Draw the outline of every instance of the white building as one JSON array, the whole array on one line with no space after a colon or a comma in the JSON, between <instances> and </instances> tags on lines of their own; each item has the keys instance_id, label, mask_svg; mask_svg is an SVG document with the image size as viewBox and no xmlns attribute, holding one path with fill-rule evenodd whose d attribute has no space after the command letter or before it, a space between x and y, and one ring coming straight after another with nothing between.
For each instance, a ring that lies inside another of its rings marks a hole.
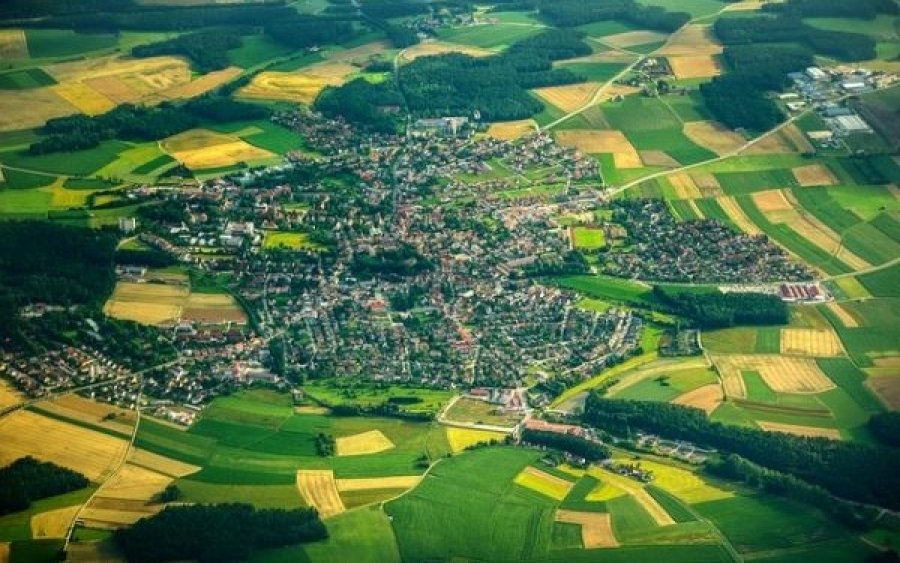
<instances>
[{"instance_id":1,"label":"white building","mask_svg":"<svg viewBox=\"0 0 900 563\"><path fill-rule=\"evenodd\" d=\"M805 72L807 76L811 79L815 81L822 81L826 80L830 77L826 72L821 69L817 67L808 67Z\"/></svg>"},{"instance_id":2,"label":"white building","mask_svg":"<svg viewBox=\"0 0 900 563\"><path fill-rule=\"evenodd\" d=\"M868 124L858 115L848 115L846 116L840 116L833 118L835 125L839 131L847 134L854 133L871 133L872 131Z\"/></svg>"}]
</instances>

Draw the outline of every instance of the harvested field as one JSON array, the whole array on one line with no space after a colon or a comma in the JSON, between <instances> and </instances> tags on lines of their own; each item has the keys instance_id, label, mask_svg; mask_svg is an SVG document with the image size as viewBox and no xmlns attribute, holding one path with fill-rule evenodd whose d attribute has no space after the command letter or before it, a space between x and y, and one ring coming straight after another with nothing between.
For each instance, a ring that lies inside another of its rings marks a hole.
<instances>
[{"instance_id":1,"label":"harvested field","mask_svg":"<svg viewBox=\"0 0 900 563\"><path fill-rule=\"evenodd\" d=\"M247 321L247 316L231 294L213 294L191 293L184 304L181 314L181 319L202 323L214 323L233 322L242 324Z\"/></svg>"},{"instance_id":2,"label":"harvested field","mask_svg":"<svg viewBox=\"0 0 900 563\"><path fill-rule=\"evenodd\" d=\"M567 510L557 510L555 517L556 522L576 524L581 526L583 547L587 549L618 547L618 542L613 533L610 515L606 513L590 512L582 512Z\"/></svg>"},{"instance_id":3,"label":"harvested field","mask_svg":"<svg viewBox=\"0 0 900 563\"><path fill-rule=\"evenodd\" d=\"M763 231L754 223L747 216L732 196L720 196L715 200L736 226L744 232L748 234L755 235L763 234Z\"/></svg>"},{"instance_id":4,"label":"harvested field","mask_svg":"<svg viewBox=\"0 0 900 563\"><path fill-rule=\"evenodd\" d=\"M4 563L8 563L10 560L10 542L0 542L0 562Z\"/></svg>"},{"instance_id":5,"label":"harvested field","mask_svg":"<svg viewBox=\"0 0 900 563\"><path fill-rule=\"evenodd\" d=\"M223 167L245 162L275 157L274 153L261 149L250 144L236 136L223 134L203 129L192 129L168 138L160 143L160 147L174 158L190 169L201 169Z\"/></svg>"},{"instance_id":6,"label":"harvested field","mask_svg":"<svg viewBox=\"0 0 900 563\"><path fill-rule=\"evenodd\" d=\"M583 107L589 103L601 85L593 82L585 82L585 83L539 88L533 90L540 98L567 113L575 111Z\"/></svg>"},{"instance_id":7,"label":"harvested field","mask_svg":"<svg viewBox=\"0 0 900 563\"><path fill-rule=\"evenodd\" d=\"M83 113L90 115L96 115L104 113L114 108L117 104L86 84L79 82L71 82L69 83L60 84L50 87L54 92L77 108Z\"/></svg>"},{"instance_id":8,"label":"harvested field","mask_svg":"<svg viewBox=\"0 0 900 563\"><path fill-rule=\"evenodd\" d=\"M704 197L716 197L722 195L723 192L717 178L711 173L694 172L689 174L691 178L698 188L703 196Z\"/></svg>"},{"instance_id":9,"label":"harvested field","mask_svg":"<svg viewBox=\"0 0 900 563\"><path fill-rule=\"evenodd\" d=\"M446 432L452 453L456 453L464 450L468 447L481 442L489 442L493 440L501 441L506 437L506 433L455 427L447 427Z\"/></svg>"},{"instance_id":10,"label":"harvested field","mask_svg":"<svg viewBox=\"0 0 900 563\"><path fill-rule=\"evenodd\" d=\"M791 393L816 393L833 389L835 385L819 368L814 359L775 355L754 354L752 355L710 355L711 359L717 367L723 382L725 392L727 397L743 398L747 396L741 371L757 371L768 386L776 392Z\"/></svg>"},{"instance_id":11,"label":"harvested field","mask_svg":"<svg viewBox=\"0 0 900 563\"><path fill-rule=\"evenodd\" d=\"M702 194L690 175L686 173L677 173L667 177L675 192L679 199L693 199L702 197Z\"/></svg>"},{"instance_id":12,"label":"harvested field","mask_svg":"<svg viewBox=\"0 0 900 563\"><path fill-rule=\"evenodd\" d=\"M6 90L0 91L0 131L27 129L43 125L48 119L71 115L80 111L73 105L53 91L51 87L24 90Z\"/></svg>"},{"instance_id":13,"label":"harvested field","mask_svg":"<svg viewBox=\"0 0 900 563\"><path fill-rule=\"evenodd\" d=\"M27 41L24 30L18 29L6 29L0 31L0 60L23 59L29 57Z\"/></svg>"},{"instance_id":14,"label":"harvested field","mask_svg":"<svg viewBox=\"0 0 900 563\"><path fill-rule=\"evenodd\" d=\"M886 407L891 410L900 410L900 376L894 375L888 375L886 376L879 375L875 376L870 376L866 381L866 385L876 393Z\"/></svg>"},{"instance_id":15,"label":"harvested field","mask_svg":"<svg viewBox=\"0 0 900 563\"><path fill-rule=\"evenodd\" d=\"M199 96L224 84L232 80L242 72L242 69L232 66L224 69L211 72L187 83L181 84L169 89L160 92L160 95L169 99L185 99Z\"/></svg>"},{"instance_id":16,"label":"harvested field","mask_svg":"<svg viewBox=\"0 0 900 563\"><path fill-rule=\"evenodd\" d=\"M498 139L510 141L530 134L536 132L538 127L535 121L531 119L525 120L501 122L492 123L487 131L487 135Z\"/></svg>"},{"instance_id":17,"label":"harvested field","mask_svg":"<svg viewBox=\"0 0 900 563\"><path fill-rule=\"evenodd\" d=\"M74 420L109 429L123 434L130 435L133 429L136 414L132 410L90 400L70 393L51 400L42 402L38 405L40 410L56 414Z\"/></svg>"},{"instance_id":18,"label":"harvested field","mask_svg":"<svg viewBox=\"0 0 900 563\"><path fill-rule=\"evenodd\" d=\"M708 384L683 394L671 401L674 404L698 408L704 410L709 415L722 403L723 399L722 387L718 384Z\"/></svg>"},{"instance_id":19,"label":"harvested field","mask_svg":"<svg viewBox=\"0 0 900 563\"><path fill-rule=\"evenodd\" d=\"M741 147L746 141L741 135L725 127L718 122L710 121L696 121L684 124L683 131L688 138L699 145L705 147L721 156L735 151Z\"/></svg>"},{"instance_id":20,"label":"harvested field","mask_svg":"<svg viewBox=\"0 0 900 563\"><path fill-rule=\"evenodd\" d=\"M842 347L835 333L830 329L794 328L782 328L781 333L781 354L787 354L804 355L818 357L831 357L843 355Z\"/></svg>"},{"instance_id":21,"label":"harvested field","mask_svg":"<svg viewBox=\"0 0 900 563\"><path fill-rule=\"evenodd\" d=\"M838 181L831 171L825 166L820 164L812 164L807 166L797 167L792 169L793 174L799 184L804 187L811 186L823 186L836 185Z\"/></svg>"},{"instance_id":22,"label":"harvested field","mask_svg":"<svg viewBox=\"0 0 900 563\"><path fill-rule=\"evenodd\" d=\"M560 144L571 147L588 154L607 153L613 154L616 168L639 168L644 166L637 151L620 130L562 130L555 134L557 140Z\"/></svg>"},{"instance_id":23,"label":"harvested field","mask_svg":"<svg viewBox=\"0 0 900 563\"><path fill-rule=\"evenodd\" d=\"M764 430L772 432L778 432L807 437L822 437L834 440L841 440L840 432L836 429L810 426L778 423L773 422L757 421L757 424Z\"/></svg>"},{"instance_id":24,"label":"harvested field","mask_svg":"<svg viewBox=\"0 0 900 563\"><path fill-rule=\"evenodd\" d=\"M27 411L20 410L9 414L0 420L0 442L3 446L0 450L0 466L4 466L21 457L29 455L44 461L49 461L82 473L91 481L98 482L106 478L125 454L128 444L125 440L46 417Z\"/></svg>"},{"instance_id":25,"label":"harvested field","mask_svg":"<svg viewBox=\"0 0 900 563\"><path fill-rule=\"evenodd\" d=\"M188 295L189 291L187 287L174 285L122 282L118 282L111 297L104 306L104 313L117 319L130 320L144 324L158 324L175 322L180 316L182 306Z\"/></svg>"},{"instance_id":26,"label":"harvested field","mask_svg":"<svg viewBox=\"0 0 900 563\"><path fill-rule=\"evenodd\" d=\"M347 76L358 71L358 67L344 63L320 63L295 72L279 72L271 71L263 72L255 76L250 84L239 90L239 95L250 98L291 101L303 103L308 105L313 103L320 92L327 86L338 86L344 83Z\"/></svg>"},{"instance_id":27,"label":"harvested field","mask_svg":"<svg viewBox=\"0 0 900 563\"><path fill-rule=\"evenodd\" d=\"M515 477L514 482L519 485L535 491L557 500L563 500L574 485L575 484L567 480L545 472L530 466L524 469Z\"/></svg>"},{"instance_id":28,"label":"harvested field","mask_svg":"<svg viewBox=\"0 0 900 563\"><path fill-rule=\"evenodd\" d=\"M379 55L394 47L387 41L375 41L369 43L328 54L328 60L336 62L365 63L374 55Z\"/></svg>"},{"instance_id":29,"label":"harvested field","mask_svg":"<svg viewBox=\"0 0 900 563\"><path fill-rule=\"evenodd\" d=\"M81 504L40 513L31 517L30 526L33 539L60 538L65 538L69 528L80 510Z\"/></svg>"},{"instance_id":30,"label":"harvested field","mask_svg":"<svg viewBox=\"0 0 900 563\"><path fill-rule=\"evenodd\" d=\"M332 470L299 470L296 478L297 486L301 495L308 505L315 507L323 519L344 512L345 508L338 492Z\"/></svg>"},{"instance_id":31,"label":"harvested field","mask_svg":"<svg viewBox=\"0 0 900 563\"><path fill-rule=\"evenodd\" d=\"M651 516L658 526L667 526L676 523L665 510L640 484L627 477L602 469L596 468L591 471L592 476L596 471L596 476L604 483L608 482L612 485L624 491L633 497L647 512Z\"/></svg>"},{"instance_id":32,"label":"harvested field","mask_svg":"<svg viewBox=\"0 0 900 563\"><path fill-rule=\"evenodd\" d=\"M149 504L144 501L136 501L96 498L81 513L79 519L83 521L87 526L100 529L113 530L129 526L143 518L155 515L164 507L160 504Z\"/></svg>"},{"instance_id":33,"label":"harvested field","mask_svg":"<svg viewBox=\"0 0 900 563\"><path fill-rule=\"evenodd\" d=\"M838 319L844 328L855 328L860 326L858 320L845 308L838 303L830 302L826 306Z\"/></svg>"},{"instance_id":34,"label":"harvested field","mask_svg":"<svg viewBox=\"0 0 900 563\"><path fill-rule=\"evenodd\" d=\"M744 150L741 151L740 155L754 155L777 154L789 154L795 152L793 145L784 138L780 133L767 135Z\"/></svg>"},{"instance_id":35,"label":"harvested field","mask_svg":"<svg viewBox=\"0 0 900 563\"><path fill-rule=\"evenodd\" d=\"M188 62L184 59L172 56L151 57L138 59L114 55L110 56L89 58L49 65L44 70L60 83L78 82L105 76L114 76L126 82L131 88L144 95L168 89L180 84L189 82L192 76Z\"/></svg>"},{"instance_id":36,"label":"harvested field","mask_svg":"<svg viewBox=\"0 0 900 563\"><path fill-rule=\"evenodd\" d=\"M757 208L764 213L783 211L789 211L793 209L792 205L785 197L784 192L780 190L769 190L754 194L754 202Z\"/></svg>"},{"instance_id":37,"label":"harvested field","mask_svg":"<svg viewBox=\"0 0 900 563\"><path fill-rule=\"evenodd\" d=\"M684 56L717 55L722 53L723 49L714 37L710 26L695 24L689 24L671 37L665 46L660 49L656 54L668 56Z\"/></svg>"},{"instance_id":38,"label":"harvested field","mask_svg":"<svg viewBox=\"0 0 900 563\"><path fill-rule=\"evenodd\" d=\"M130 453L128 459L129 464L142 467L158 473L174 477L184 477L200 470L199 466L194 465L179 461L141 449L133 448Z\"/></svg>"},{"instance_id":39,"label":"harvested field","mask_svg":"<svg viewBox=\"0 0 900 563\"><path fill-rule=\"evenodd\" d=\"M674 75L678 79L703 78L717 76L722 73L722 66L718 60L712 55L698 55L694 56L687 56L669 57L668 61Z\"/></svg>"},{"instance_id":40,"label":"harvested field","mask_svg":"<svg viewBox=\"0 0 900 563\"><path fill-rule=\"evenodd\" d=\"M22 403L25 397L8 382L4 380L0 380L0 410Z\"/></svg>"},{"instance_id":41,"label":"harvested field","mask_svg":"<svg viewBox=\"0 0 900 563\"><path fill-rule=\"evenodd\" d=\"M366 455L381 452L396 447L380 430L372 430L367 432L345 437L340 437L336 439L336 455L341 456Z\"/></svg>"},{"instance_id":42,"label":"harvested field","mask_svg":"<svg viewBox=\"0 0 900 563\"><path fill-rule=\"evenodd\" d=\"M642 161L645 166L654 166L670 168L676 168L682 165L681 164L664 151L656 150L643 150L638 152Z\"/></svg>"},{"instance_id":43,"label":"harvested field","mask_svg":"<svg viewBox=\"0 0 900 563\"><path fill-rule=\"evenodd\" d=\"M136 91L129 86L118 77L114 75L108 75L95 78L86 79L83 83L117 104L132 102L140 97L140 93Z\"/></svg>"},{"instance_id":44,"label":"harvested field","mask_svg":"<svg viewBox=\"0 0 900 563\"><path fill-rule=\"evenodd\" d=\"M400 60L404 63L408 63L413 61L418 58L425 56L432 56L449 53L459 53L475 57L483 57L496 54L496 52L476 47L466 45L437 41L432 42L424 42L408 48L404 50Z\"/></svg>"},{"instance_id":45,"label":"harvested field","mask_svg":"<svg viewBox=\"0 0 900 563\"><path fill-rule=\"evenodd\" d=\"M94 499L100 498L139 501L146 502L152 500L153 496L160 492L173 481L172 477L146 469L130 463L126 463L109 479L103 484Z\"/></svg>"},{"instance_id":46,"label":"harvested field","mask_svg":"<svg viewBox=\"0 0 900 563\"><path fill-rule=\"evenodd\" d=\"M417 475L412 476L403 476L349 479L336 479L336 487L339 492L345 492L378 489L408 489L414 487L421 481L422 477Z\"/></svg>"},{"instance_id":47,"label":"harvested field","mask_svg":"<svg viewBox=\"0 0 900 563\"><path fill-rule=\"evenodd\" d=\"M782 128L780 132L784 139L793 144L796 151L802 153L815 153L815 148L810 142L805 133L804 133L793 123L792 123Z\"/></svg>"},{"instance_id":48,"label":"harvested field","mask_svg":"<svg viewBox=\"0 0 900 563\"><path fill-rule=\"evenodd\" d=\"M665 41L669 37L667 34L651 31L643 31L639 30L610 35L598 39L598 41L615 48L626 49L629 47Z\"/></svg>"}]
</instances>

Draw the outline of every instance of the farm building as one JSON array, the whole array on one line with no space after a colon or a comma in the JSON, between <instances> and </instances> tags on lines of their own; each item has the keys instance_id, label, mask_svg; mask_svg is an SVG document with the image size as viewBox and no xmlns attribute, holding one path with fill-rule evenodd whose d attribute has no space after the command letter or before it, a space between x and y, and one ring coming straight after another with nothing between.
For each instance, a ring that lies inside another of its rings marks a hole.
<instances>
[{"instance_id":1,"label":"farm building","mask_svg":"<svg viewBox=\"0 0 900 563\"><path fill-rule=\"evenodd\" d=\"M846 115L833 118L833 122L838 132L847 134L854 133L871 133L872 131L868 124L859 115Z\"/></svg>"}]
</instances>

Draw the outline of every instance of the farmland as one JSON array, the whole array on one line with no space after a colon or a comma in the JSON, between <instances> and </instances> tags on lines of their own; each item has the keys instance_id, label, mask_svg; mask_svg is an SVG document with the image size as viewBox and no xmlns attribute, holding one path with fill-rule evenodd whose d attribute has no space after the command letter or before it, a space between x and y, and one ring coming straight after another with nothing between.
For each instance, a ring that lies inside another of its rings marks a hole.
<instances>
[{"instance_id":1,"label":"farmland","mask_svg":"<svg viewBox=\"0 0 900 563\"><path fill-rule=\"evenodd\" d=\"M246 322L246 315L231 295L226 294L192 292L187 285L119 282L105 306L106 313L116 318L131 320L145 324L174 324L180 319L189 319L201 323L211 323Z\"/></svg>"}]
</instances>

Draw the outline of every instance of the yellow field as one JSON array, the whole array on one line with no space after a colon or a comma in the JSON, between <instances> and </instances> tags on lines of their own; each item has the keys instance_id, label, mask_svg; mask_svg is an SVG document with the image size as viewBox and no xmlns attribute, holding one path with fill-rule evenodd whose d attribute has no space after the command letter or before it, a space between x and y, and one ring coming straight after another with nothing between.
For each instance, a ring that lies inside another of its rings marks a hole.
<instances>
[{"instance_id":1,"label":"yellow field","mask_svg":"<svg viewBox=\"0 0 900 563\"><path fill-rule=\"evenodd\" d=\"M896 375L896 370L891 368L892 375L878 375L867 378L866 383L876 394L887 408L891 410L900 410L900 376Z\"/></svg>"},{"instance_id":2,"label":"yellow field","mask_svg":"<svg viewBox=\"0 0 900 563\"><path fill-rule=\"evenodd\" d=\"M843 355L842 347L835 333L830 329L792 328L782 328L781 333L781 354L787 354L804 355L818 357L831 357Z\"/></svg>"},{"instance_id":3,"label":"yellow field","mask_svg":"<svg viewBox=\"0 0 900 563\"><path fill-rule=\"evenodd\" d=\"M709 415L723 402L723 394L722 387L718 384L708 384L687 392L670 401L674 404L698 408L703 410Z\"/></svg>"},{"instance_id":4,"label":"yellow field","mask_svg":"<svg viewBox=\"0 0 900 563\"><path fill-rule=\"evenodd\" d=\"M172 482L174 478L127 462L122 468L106 481L96 495L97 498L110 498L115 499L148 501Z\"/></svg>"},{"instance_id":5,"label":"yellow field","mask_svg":"<svg viewBox=\"0 0 900 563\"><path fill-rule=\"evenodd\" d=\"M554 521L581 525L582 542L585 549L618 547L619 544L613 533L610 514L606 513L581 512L566 510L557 510Z\"/></svg>"},{"instance_id":6,"label":"yellow field","mask_svg":"<svg viewBox=\"0 0 900 563\"><path fill-rule=\"evenodd\" d=\"M720 184L713 173L691 172L690 174L691 178L703 195L703 197L716 197L723 194Z\"/></svg>"},{"instance_id":7,"label":"yellow field","mask_svg":"<svg viewBox=\"0 0 900 563\"><path fill-rule=\"evenodd\" d=\"M107 75L94 78L87 78L82 82L102 95L118 104L126 103L134 101L141 97L141 93L128 86L121 78L115 75Z\"/></svg>"},{"instance_id":8,"label":"yellow field","mask_svg":"<svg viewBox=\"0 0 900 563\"><path fill-rule=\"evenodd\" d=\"M160 92L160 95L169 99L179 99L197 97L216 88L238 76L243 70L234 66L211 72L187 83L181 84Z\"/></svg>"},{"instance_id":9,"label":"yellow field","mask_svg":"<svg viewBox=\"0 0 900 563\"><path fill-rule=\"evenodd\" d=\"M297 485L301 495L308 505L315 507L323 519L343 512L345 508L338 492L332 470L299 470L297 474Z\"/></svg>"},{"instance_id":10,"label":"yellow field","mask_svg":"<svg viewBox=\"0 0 900 563\"><path fill-rule=\"evenodd\" d=\"M788 211L793 209L791 203L787 200L783 191L777 190L768 190L754 194L754 203L764 214L769 212Z\"/></svg>"},{"instance_id":11,"label":"yellow field","mask_svg":"<svg viewBox=\"0 0 900 563\"><path fill-rule=\"evenodd\" d=\"M777 392L792 393L816 393L832 389L836 385L819 369L813 358L805 358L763 354L743 355L709 355L718 369L723 382L725 392L728 397L747 398L741 371L755 371L759 373L768 386Z\"/></svg>"},{"instance_id":12,"label":"yellow field","mask_svg":"<svg viewBox=\"0 0 900 563\"><path fill-rule=\"evenodd\" d=\"M842 277L834 280L834 283L851 299L865 299L871 297L871 295L865 287L854 277Z\"/></svg>"},{"instance_id":13,"label":"yellow field","mask_svg":"<svg viewBox=\"0 0 900 563\"><path fill-rule=\"evenodd\" d=\"M106 428L129 436L133 430L135 419L135 414L132 410L90 400L71 393L46 401L41 402L39 406L41 410L99 427Z\"/></svg>"},{"instance_id":14,"label":"yellow field","mask_svg":"<svg viewBox=\"0 0 900 563\"><path fill-rule=\"evenodd\" d=\"M95 498L80 514L79 519L84 521L90 528L113 530L129 526L143 518L153 516L164 507L160 504L149 504L144 501L139 501Z\"/></svg>"},{"instance_id":15,"label":"yellow field","mask_svg":"<svg viewBox=\"0 0 900 563\"><path fill-rule=\"evenodd\" d=\"M646 166L650 166L672 168L676 168L680 166L680 163L664 151L656 150L642 150L638 152L642 163Z\"/></svg>"},{"instance_id":16,"label":"yellow field","mask_svg":"<svg viewBox=\"0 0 900 563\"><path fill-rule=\"evenodd\" d=\"M536 132L538 127L536 123L531 118L526 120L500 122L492 123L487 131L487 135L502 140L514 140L532 133Z\"/></svg>"},{"instance_id":17,"label":"yellow field","mask_svg":"<svg viewBox=\"0 0 900 563\"><path fill-rule=\"evenodd\" d=\"M519 485L535 491L557 500L562 500L568 493L574 485L574 483L542 471L536 468L529 466L524 469L515 477L514 482Z\"/></svg>"},{"instance_id":18,"label":"yellow field","mask_svg":"<svg viewBox=\"0 0 900 563\"><path fill-rule=\"evenodd\" d=\"M475 57L483 57L496 54L496 52L471 46L439 41L424 42L405 49L401 57L401 62L405 64L413 61L418 58L425 56L432 56L449 53L460 53Z\"/></svg>"},{"instance_id":19,"label":"yellow field","mask_svg":"<svg viewBox=\"0 0 900 563\"><path fill-rule=\"evenodd\" d=\"M668 38L667 34L651 31L632 31L606 36L597 39L606 45L620 49L626 49L631 46L642 45L650 43L655 43L664 41Z\"/></svg>"},{"instance_id":20,"label":"yellow field","mask_svg":"<svg viewBox=\"0 0 900 563\"><path fill-rule=\"evenodd\" d=\"M860 326L858 321L849 311L839 304L834 302L830 302L826 306L838 319L843 327L850 328L855 328Z\"/></svg>"},{"instance_id":21,"label":"yellow field","mask_svg":"<svg viewBox=\"0 0 900 563\"><path fill-rule=\"evenodd\" d=\"M585 83L539 88L531 90L545 101L567 113L575 111L583 107L589 103L599 88L601 84L593 82L585 82Z\"/></svg>"},{"instance_id":22,"label":"yellow field","mask_svg":"<svg viewBox=\"0 0 900 563\"><path fill-rule=\"evenodd\" d=\"M114 102L84 83L76 82L71 82L56 85L51 87L53 91L76 107L83 113L90 115L96 115L104 113L112 109L117 105Z\"/></svg>"},{"instance_id":23,"label":"yellow field","mask_svg":"<svg viewBox=\"0 0 900 563\"><path fill-rule=\"evenodd\" d=\"M453 454L464 450L468 447L481 442L488 442L492 440L502 441L506 437L506 433L453 427L446 427L446 434Z\"/></svg>"},{"instance_id":24,"label":"yellow field","mask_svg":"<svg viewBox=\"0 0 900 563\"><path fill-rule=\"evenodd\" d=\"M624 491L635 499L647 512L651 516L658 526L667 526L675 523L671 517L659 504L644 488L640 483L631 479L606 470L593 466L588 473L604 482L608 482Z\"/></svg>"},{"instance_id":25,"label":"yellow field","mask_svg":"<svg viewBox=\"0 0 900 563\"><path fill-rule=\"evenodd\" d=\"M40 513L31 517L30 526L33 539L58 538L65 538L69 528L80 509L82 505L75 505Z\"/></svg>"},{"instance_id":26,"label":"yellow field","mask_svg":"<svg viewBox=\"0 0 900 563\"><path fill-rule=\"evenodd\" d=\"M764 430L772 432L778 432L807 437L822 437L834 440L841 440L840 432L836 429L802 425L798 425L761 421L757 421L757 424Z\"/></svg>"},{"instance_id":27,"label":"yellow field","mask_svg":"<svg viewBox=\"0 0 900 563\"><path fill-rule=\"evenodd\" d=\"M10 560L10 542L0 542L0 563L8 563Z\"/></svg>"},{"instance_id":28,"label":"yellow field","mask_svg":"<svg viewBox=\"0 0 900 563\"><path fill-rule=\"evenodd\" d=\"M138 466L146 468L152 471L173 477L184 477L200 470L200 467L153 453L142 449L133 448L130 453L128 459L129 463Z\"/></svg>"},{"instance_id":29,"label":"yellow field","mask_svg":"<svg viewBox=\"0 0 900 563\"><path fill-rule=\"evenodd\" d=\"M722 155L734 152L742 146L746 141L740 134L726 128L717 122L709 121L697 121L693 122L685 123L684 128L685 135L694 142L714 152L718 155Z\"/></svg>"},{"instance_id":30,"label":"yellow field","mask_svg":"<svg viewBox=\"0 0 900 563\"><path fill-rule=\"evenodd\" d=\"M345 492L378 489L409 489L414 487L421 481L422 477L417 475L412 476L402 476L350 479L336 479L336 487L339 492Z\"/></svg>"},{"instance_id":31,"label":"yellow field","mask_svg":"<svg viewBox=\"0 0 900 563\"><path fill-rule=\"evenodd\" d=\"M110 298L104 306L104 313L115 318L126 320L130 320L144 324L151 324L174 323L180 316L182 306L188 295L189 291L187 287L171 285L124 282L119 282Z\"/></svg>"},{"instance_id":32,"label":"yellow field","mask_svg":"<svg viewBox=\"0 0 900 563\"><path fill-rule=\"evenodd\" d=\"M819 164L812 164L810 165L793 168L792 172L798 183L802 186L826 186L835 185L839 182L832 172L826 166Z\"/></svg>"},{"instance_id":33,"label":"yellow field","mask_svg":"<svg viewBox=\"0 0 900 563\"><path fill-rule=\"evenodd\" d=\"M744 232L748 234L755 235L763 234L763 231L747 217L743 210L738 204L733 196L719 196L715 200L736 226Z\"/></svg>"},{"instance_id":34,"label":"yellow field","mask_svg":"<svg viewBox=\"0 0 900 563\"><path fill-rule=\"evenodd\" d=\"M811 153L815 152L815 148L803 132L793 123L781 129L780 133L786 140L793 144L796 151L802 153Z\"/></svg>"},{"instance_id":35,"label":"yellow field","mask_svg":"<svg viewBox=\"0 0 900 563\"><path fill-rule=\"evenodd\" d=\"M710 25L689 24L672 36L664 47L659 50L657 54L669 56L684 56L717 55L722 53L723 49L714 37Z\"/></svg>"},{"instance_id":36,"label":"yellow field","mask_svg":"<svg viewBox=\"0 0 900 563\"><path fill-rule=\"evenodd\" d=\"M79 517L89 526L106 529L113 529L132 524L142 518L155 514L162 509L164 505L153 502L154 497L174 481L173 477L149 470L126 462L111 478L106 481Z\"/></svg>"},{"instance_id":37,"label":"yellow field","mask_svg":"<svg viewBox=\"0 0 900 563\"><path fill-rule=\"evenodd\" d=\"M250 98L291 101L303 103L308 105L313 103L320 92L327 86L338 86L344 83L347 76L359 71L358 67L344 63L332 63L328 62L311 66L296 72L283 72L267 71L256 75L250 84L239 90L239 95Z\"/></svg>"},{"instance_id":38,"label":"yellow field","mask_svg":"<svg viewBox=\"0 0 900 563\"><path fill-rule=\"evenodd\" d=\"M735 496L732 491L720 488L707 482L691 471L670 465L647 460L640 460L641 467L645 470L652 470L654 477L653 484L671 493L689 504L718 500Z\"/></svg>"},{"instance_id":39,"label":"yellow field","mask_svg":"<svg viewBox=\"0 0 900 563\"><path fill-rule=\"evenodd\" d=\"M49 65L45 69L57 82L64 83L77 82L107 76L117 77L142 96L168 89L191 80L192 75L188 62L184 59L172 56L165 56L136 59L119 55L89 58Z\"/></svg>"},{"instance_id":40,"label":"yellow field","mask_svg":"<svg viewBox=\"0 0 900 563\"><path fill-rule=\"evenodd\" d=\"M191 170L230 166L239 163L276 157L274 153L261 149L250 144L236 136L219 133L203 129L192 129L165 139L160 143L160 147L174 158Z\"/></svg>"},{"instance_id":41,"label":"yellow field","mask_svg":"<svg viewBox=\"0 0 900 563\"><path fill-rule=\"evenodd\" d=\"M29 455L44 461L49 461L79 472L92 481L99 482L106 478L125 454L128 444L125 440L46 417L27 411L19 410L0 419L0 466L4 466L21 457Z\"/></svg>"},{"instance_id":42,"label":"yellow field","mask_svg":"<svg viewBox=\"0 0 900 563\"><path fill-rule=\"evenodd\" d=\"M623 490L603 480L600 485L586 495L584 500L591 502L602 502L614 499L622 496L626 494Z\"/></svg>"},{"instance_id":43,"label":"yellow field","mask_svg":"<svg viewBox=\"0 0 900 563\"><path fill-rule=\"evenodd\" d=\"M701 198L702 194L690 175L686 173L678 173L666 177L667 178L679 199L688 199Z\"/></svg>"},{"instance_id":44,"label":"yellow field","mask_svg":"<svg viewBox=\"0 0 900 563\"><path fill-rule=\"evenodd\" d=\"M5 29L0 31L0 60L23 59L29 57L26 37L24 31L20 29Z\"/></svg>"},{"instance_id":45,"label":"yellow field","mask_svg":"<svg viewBox=\"0 0 900 563\"><path fill-rule=\"evenodd\" d=\"M695 55L693 56L687 56L669 57L668 61L673 73L676 78L681 79L708 77L719 76L722 72L722 67L719 61L712 55Z\"/></svg>"},{"instance_id":46,"label":"yellow field","mask_svg":"<svg viewBox=\"0 0 900 563\"><path fill-rule=\"evenodd\" d=\"M620 130L562 130L555 134L557 141L562 145L571 147L588 154L607 153L613 154L616 168L639 168L644 166L637 151Z\"/></svg>"},{"instance_id":47,"label":"yellow field","mask_svg":"<svg viewBox=\"0 0 900 563\"><path fill-rule=\"evenodd\" d=\"M77 108L61 97L49 87L44 87L24 90L0 90L0 131L14 130L38 127L44 124L48 119L75 114L79 112Z\"/></svg>"},{"instance_id":48,"label":"yellow field","mask_svg":"<svg viewBox=\"0 0 900 563\"><path fill-rule=\"evenodd\" d=\"M8 382L4 380L0 380L0 410L22 403L24 398L22 394L17 390Z\"/></svg>"},{"instance_id":49,"label":"yellow field","mask_svg":"<svg viewBox=\"0 0 900 563\"><path fill-rule=\"evenodd\" d=\"M350 436L336 438L336 455L341 456L366 455L381 452L396 447L380 430L374 430Z\"/></svg>"}]
</instances>

